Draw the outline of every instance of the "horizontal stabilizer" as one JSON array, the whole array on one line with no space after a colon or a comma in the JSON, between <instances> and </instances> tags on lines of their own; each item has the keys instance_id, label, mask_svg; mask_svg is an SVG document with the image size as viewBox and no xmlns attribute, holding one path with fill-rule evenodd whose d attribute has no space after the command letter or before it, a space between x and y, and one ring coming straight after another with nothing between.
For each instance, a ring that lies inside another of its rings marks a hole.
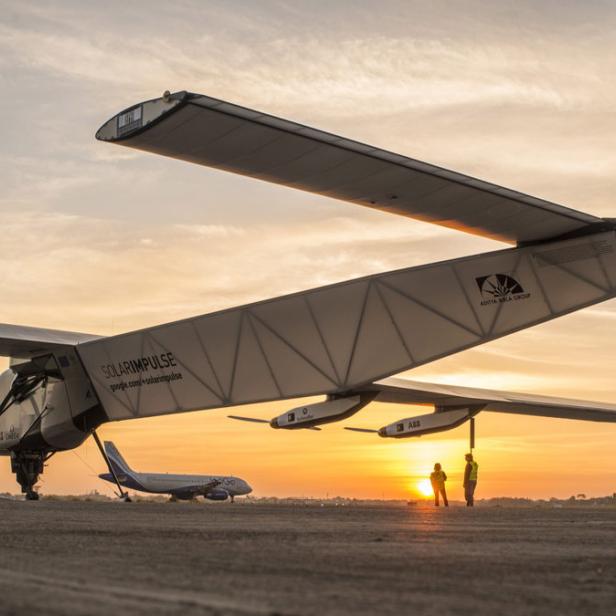
<instances>
[{"instance_id":1,"label":"horizontal stabilizer","mask_svg":"<svg viewBox=\"0 0 616 616\"><path fill-rule=\"evenodd\" d=\"M512 243L552 239L590 226L605 224L602 219L442 168L266 114L202 95L180 92L135 105L110 118L96 133L98 139L252 177L302 190Z\"/></svg>"}]
</instances>

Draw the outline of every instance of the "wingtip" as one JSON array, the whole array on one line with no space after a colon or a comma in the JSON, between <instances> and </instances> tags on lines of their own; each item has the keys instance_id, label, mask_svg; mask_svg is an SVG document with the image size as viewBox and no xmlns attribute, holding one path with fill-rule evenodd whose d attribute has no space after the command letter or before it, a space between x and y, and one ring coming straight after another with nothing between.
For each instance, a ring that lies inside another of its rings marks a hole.
<instances>
[{"instance_id":1,"label":"wingtip","mask_svg":"<svg viewBox=\"0 0 616 616\"><path fill-rule=\"evenodd\" d=\"M108 119L95 133L96 140L106 142L117 142L134 136L175 110L184 102L189 95L185 90L171 93L167 89L160 97L131 105Z\"/></svg>"}]
</instances>

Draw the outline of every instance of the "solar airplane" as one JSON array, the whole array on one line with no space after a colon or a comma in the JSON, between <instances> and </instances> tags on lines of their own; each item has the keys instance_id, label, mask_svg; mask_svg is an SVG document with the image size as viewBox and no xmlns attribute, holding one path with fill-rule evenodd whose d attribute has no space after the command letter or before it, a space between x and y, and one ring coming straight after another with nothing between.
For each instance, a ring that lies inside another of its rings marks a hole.
<instances>
[{"instance_id":1,"label":"solar airplane","mask_svg":"<svg viewBox=\"0 0 616 616\"><path fill-rule=\"evenodd\" d=\"M56 452L75 448L92 434L104 454L95 430L105 422L321 395L323 401L293 408L268 422L276 429L305 429L348 418L373 401L432 406L432 412L401 420L377 430L381 437L402 438L450 429L470 420L479 412L490 411L607 422L616 422L616 405L406 381L391 376L613 298L616 293L616 220L600 218L413 159L203 95L186 92L166 93L161 97L131 106L105 122L95 135L102 142L145 151L259 179L502 241L503 250L382 273L110 337L0 324L0 353L11 358L9 369L0 376L0 451L10 457L12 469L27 499L37 499L34 487L47 459Z\"/></svg>"}]
</instances>

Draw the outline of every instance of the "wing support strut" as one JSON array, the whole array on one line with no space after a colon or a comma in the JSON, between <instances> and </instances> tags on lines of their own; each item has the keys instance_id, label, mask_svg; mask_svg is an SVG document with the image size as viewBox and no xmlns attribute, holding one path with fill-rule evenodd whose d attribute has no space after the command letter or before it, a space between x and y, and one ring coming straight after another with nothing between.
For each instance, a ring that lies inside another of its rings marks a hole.
<instances>
[{"instance_id":1,"label":"wing support strut","mask_svg":"<svg viewBox=\"0 0 616 616\"><path fill-rule=\"evenodd\" d=\"M105 461L110 472L114 479L119 491L118 497L125 502L131 502L128 492L124 492L117 476L113 467L95 430L93 430L92 435L99 450Z\"/></svg>"}]
</instances>

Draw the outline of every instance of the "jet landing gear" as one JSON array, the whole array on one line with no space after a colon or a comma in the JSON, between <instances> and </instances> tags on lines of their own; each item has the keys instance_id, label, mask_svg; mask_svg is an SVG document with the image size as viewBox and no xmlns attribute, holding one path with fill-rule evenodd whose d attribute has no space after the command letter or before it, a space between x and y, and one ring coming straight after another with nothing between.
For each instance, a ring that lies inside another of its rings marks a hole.
<instances>
[{"instance_id":1,"label":"jet landing gear","mask_svg":"<svg viewBox=\"0 0 616 616\"><path fill-rule=\"evenodd\" d=\"M16 479L21 488L21 492L25 495L26 500L39 500L39 494L35 491L34 487L38 481L39 475L43 473L44 467L44 463L48 457L44 452L30 452L18 451L16 452L11 452L11 471L16 474Z\"/></svg>"}]
</instances>

